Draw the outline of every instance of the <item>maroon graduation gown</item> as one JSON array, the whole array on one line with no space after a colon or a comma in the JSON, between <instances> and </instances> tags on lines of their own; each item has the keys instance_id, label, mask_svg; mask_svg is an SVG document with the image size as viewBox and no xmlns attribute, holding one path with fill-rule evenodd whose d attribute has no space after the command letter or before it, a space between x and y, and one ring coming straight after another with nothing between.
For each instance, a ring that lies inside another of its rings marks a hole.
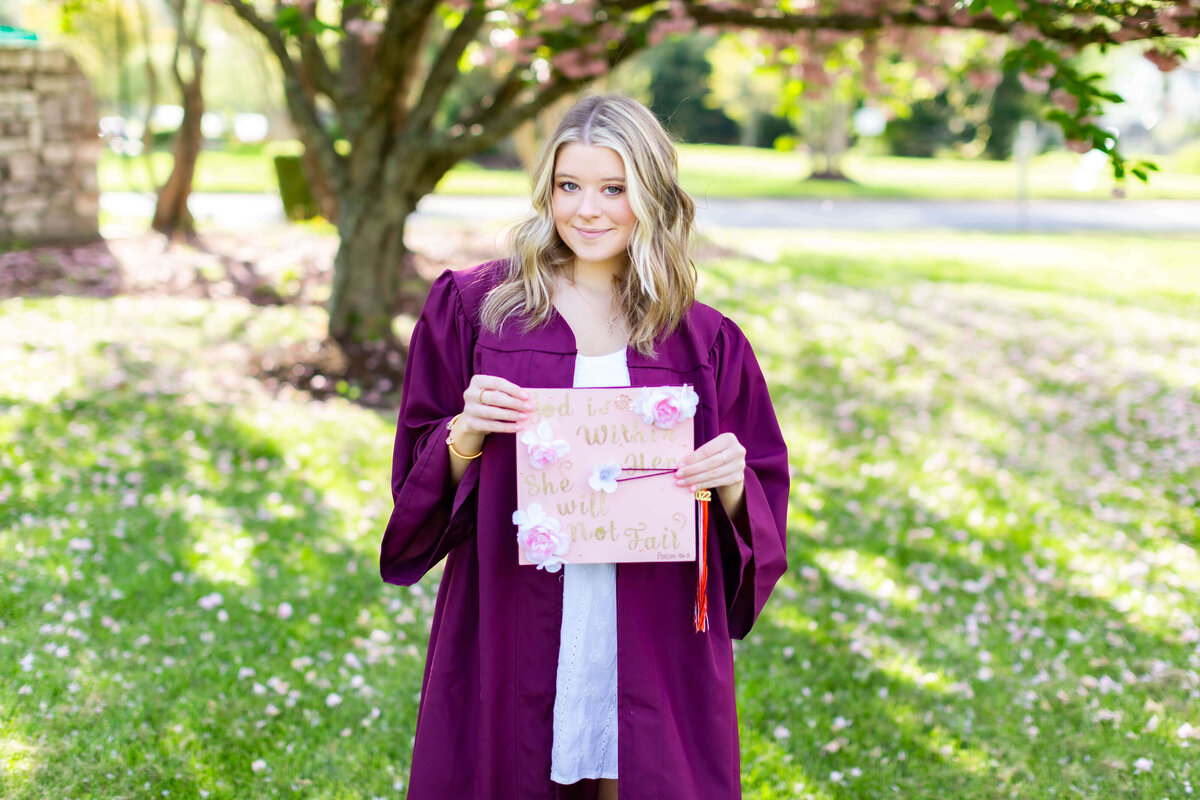
<instances>
[{"instance_id":1,"label":"maroon graduation gown","mask_svg":"<svg viewBox=\"0 0 1200 800\"><path fill-rule=\"evenodd\" d=\"M493 433L456 488L451 486L446 424L463 407L463 394L473 373L498 375L525 387L570 387L573 382L576 347L572 331L559 315L529 333L510 323L496 336L477 321L482 298L499 277L498 261L467 270L443 273L435 282L412 336L394 451L392 486L394 507L381 544L381 575L389 584L412 585L445 557L432 625L418 717L408 795L411 800L545 800L565 796L550 778L553 709L562 608L562 575L519 565L513 514L516 502L514 435ZM697 302L678 329L660 344L655 358L627 351L632 386L691 384L700 395L694 438L698 444L731 430L747 450L744 514L731 522L713 495L709 542L709 632L695 633L692 622L697 572L696 563L618 564L616 574L618 625L618 770L622 800L723 800L740 797L740 767L731 638L745 637L785 567L785 532L789 474L785 446L760 369L741 330L717 312Z\"/></svg>"}]
</instances>

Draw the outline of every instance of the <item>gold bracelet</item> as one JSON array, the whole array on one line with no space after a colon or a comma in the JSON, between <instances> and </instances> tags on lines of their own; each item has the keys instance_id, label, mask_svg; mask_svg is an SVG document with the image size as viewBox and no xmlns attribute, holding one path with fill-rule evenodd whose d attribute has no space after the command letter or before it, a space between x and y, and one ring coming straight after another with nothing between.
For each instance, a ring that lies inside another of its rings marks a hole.
<instances>
[{"instance_id":1,"label":"gold bracelet","mask_svg":"<svg viewBox=\"0 0 1200 800\"><path fill-rule=\"evenodd\" d=\"M446 439L446 443L453 454L463 460L469 461L478 458L482 455L482 448L478 453L471 455L465 455L458 451L452 440L452 434L453 426L463 414L457 414L449 422L447 426L451 433Z\"/></svg>"}]
</instances>

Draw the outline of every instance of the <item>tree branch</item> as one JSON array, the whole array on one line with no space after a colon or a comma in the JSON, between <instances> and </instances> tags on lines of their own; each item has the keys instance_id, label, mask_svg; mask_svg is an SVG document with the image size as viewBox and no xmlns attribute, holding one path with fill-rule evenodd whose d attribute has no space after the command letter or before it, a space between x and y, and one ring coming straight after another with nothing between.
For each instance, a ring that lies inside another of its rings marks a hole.
<instances>
[{"instance_id":1,"label":"tree branch","mask_svg":"<svg viewBox=\"0 0 1200 800\"><path fill-rule=\"evenodd\" d=\"M948 13L940 8L929 6L877 15L848 13L808 14L768 13L759 9L729 8L716 9L696 0L684 0L688 15L701 25L730 26L789 32L825 30L860 33L892 27L969 29L1000 34L1011 34L1022 25L1031 25L1045 38L1061 43L1079 46L1094 43L1116 44L1119 40L1106 28L1099 25L1086 28L1052 24L1047 16L1041 19L1006 22L989 13L968 15L964 18L963 12ZM1151 8L1138 8L1138 15L1144 15L1148 26L1142 39L1159 38L1167 35L1159 26L1151 24L1153 19ZM1082 9L1050 3L1049 11L1056 11L1064 15L1078 14Z\"/></svg>"},{"instance_id":2,"label":"tree branch","mask_svg":"<svg viewBox=\"0 0 1200 800\"><path fill-rule=\"evenodd\" d=\"M420 44L431 17L438 4L438 0L410 0L406 2L392 3L378 47L379 58L368 79L363 94L365 106L372 109L383 108L391 110L396 106L395 99L411 83L414 64L420 54Z\"/></svg>"},{"instance_id":3,"label":"tree branch","mask_svg":"<svg viewBox=\"0 0 1200 800\"><path fill-rule=\"evenodd\" d=\"M345 107L345 96L323 52L312 33L305 33L297 37L300 47L301 63L312 86L318 91L326 95L339 111Z\"/></svg>"},{"instance_id":4,"label":"tree branch","mask_svg":"<svg viewBox=\"0 0 1200 800\"><path fill-rule=\"evenodd\" d=\"M491 95L484 98L474 106L470 115L455 122L465 128L469 128L486 120L488 114L495 110L508 108L527 84L521 77L521 68L518 67L510 72L506 79L494 89Z\"/></svg>"},{"instance_id":5,"label":"tree branch","mask_svg":"<svg viewBox=\"0 0 1200 800\"><path fill-rule=\"evenodd\" d=\"M442 147L449 153L457 153L458 159L491 146L510 133L519 125L542 111L568 92L577 90L590 82L592 78L570 79L560 76L547 87L537 89L535 96L529 102L514 106L524 88L530 85L520 80L520 70L515 70L494 94L490 105L481 104L472 115L461 123L465 130L455 140L443 141ZM628 27L616 50L609 53L607 74L618 65L646 47L649 33L657 23L669 18L669 12L659 10L641 22ZM610 9L625 8L621 2L605 4ZM479 133L470 133L475 128Z\"/></svg>"},{"instance_id":6,"label":"tree branch","mask_svg":"<svg viewBox=\"0 0 1200 800\"><path fill-rule=\"evenodd\" d=\"M251 4L242 0L224 0L225 4L231 7L234 12L263 36L283 69L285 96L293 121L300 126L306 145L312 147L314 158L334 186L340 185L345 179L343 159L337 152L332 139L321 123L317 114L314 99L304 90L304 81L299 68L289 52L280 30L273 24L259 15Z\"/></svg>"},{"instance_id":7,"label":"tree branch","mask_svg":"<svg viewBox=\"0 0 1200 800\"><path fill-rule=\"evenodd\" d=\"M463 53L483 25L487 10L481 5L473 5L447 39L426 77L424 87L406 126L411 131L422 131L434 116L447 89L459 74L458 63Z\"/></svg>"}]
</instances>

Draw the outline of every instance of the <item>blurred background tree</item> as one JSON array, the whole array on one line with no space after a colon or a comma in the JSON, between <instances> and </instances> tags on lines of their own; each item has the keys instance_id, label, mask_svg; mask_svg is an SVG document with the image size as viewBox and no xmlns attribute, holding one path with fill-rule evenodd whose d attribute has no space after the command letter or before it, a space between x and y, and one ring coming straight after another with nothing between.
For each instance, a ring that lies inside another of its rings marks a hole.
<instances>
[{"instance_id":1,"label":"blurred background tree","mask_svg":"<svg viewBox=\"0 0 1200 800\"><path fill-rule=\"evenodd\" d=\"M607 80L648 102L681 140L805 147L817 161L816 173L839 178L856 116L864 107L889 118L887 141L898 152L1008 155L1014 121L1030 108L1060 126L1068 147L1103 151L1117 174L1145 175L1147 164L1126 161L1116 138L1096 121L1115 97L1089 53L1130 44L1163 71L1180 63L1182 44L1200 32L1198 2L1099 4L1005 0L906 2L828 0L805 8L762 2L731 3L519 0L500 7L482 0L416 0L405 4L365 0L216 0L193 32L182 28L181 20L201 18L192 0L65 0L72 10L74 48L97 75L101 101L125 117L133 114L134 97L182 101L197 68L183 64L178 81L155 81L201 39L226 55L207 59L206 107L225 114L286 108L292 134L303 143L305 172L323 214L336 223L340 240L329 307L329 334L352 360L399 379L400 349L391 329L395 313L419 309L426 287L404 242L405 222L420 200L458 163L471 157L512 161L510 136L528 127L592 82ZM45 15L43 4L19 0L25 15Z\"/></svg>"}]
</instances>

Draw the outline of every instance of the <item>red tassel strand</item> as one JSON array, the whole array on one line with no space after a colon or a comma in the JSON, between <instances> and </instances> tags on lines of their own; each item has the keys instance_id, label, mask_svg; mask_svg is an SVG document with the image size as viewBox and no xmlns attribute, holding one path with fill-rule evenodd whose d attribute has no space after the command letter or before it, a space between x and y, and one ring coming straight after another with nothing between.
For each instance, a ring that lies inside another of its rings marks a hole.
<instances>
[{"instance_id":1,"label":"red tassel strand","mask_svg":"<svg viewBox=\"0 0 1200 800\"><path fill-rule=\"evenodd\" d=\"M696 491L696 497L699 507L699 511L698 574L696 602L694 609L694 628L696 632L707 632L709 627L707 604L707 588L708 572L707 555L709 504L711 500L711 492L707 490Z\"/></svg>"}]
</instances>

